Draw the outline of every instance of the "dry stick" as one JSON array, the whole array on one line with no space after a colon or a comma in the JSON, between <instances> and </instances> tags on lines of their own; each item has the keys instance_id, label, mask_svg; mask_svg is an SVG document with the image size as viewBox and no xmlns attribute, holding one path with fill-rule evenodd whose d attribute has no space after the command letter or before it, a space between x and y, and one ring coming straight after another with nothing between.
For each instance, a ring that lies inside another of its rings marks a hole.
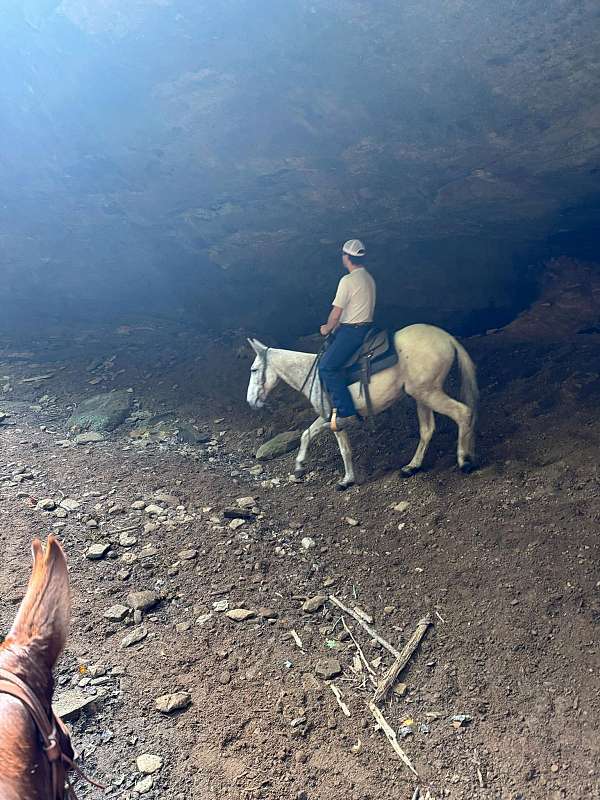
<instances>
[{"instance_id":1,"label":"dry stick","mask_svg":"<svg viewBox=\"0 0 600 800\"><path fill-rule=\"evenodd\" d=\"M350 717L351 713L348 707L343 700L343 696L338 687L331 683L330 687L334 695L339 706L343 713L346 717Z\"/></svg>"},{"instance_id":2,"label":"dry stick","mask_svg":"<svg viewBox=\"0 0 600 800\"><path fill-rule=\"evenodd\" d=\"M346 630L354 644L361 659L366 668L369 675L369 679L374 686L377 687L376 673L368 662L359 644L353 635L342 616L342 622L345 630Z\"/></svg>"},{"instance_id":3,"label":"dry stick","mask_svg":"<svg viewBox=\"0 0 600 800\"><path fill-rule=\"evenodd\" d=\"M418 774L408 757L400 746L397 740L397 736L395 732L391 727L373 701L370 701L368 705L369 709L387 738L395 752L415 776L418 777Z\"/></svg>"},{"instance_id":4,"label":"dry stick","mask_svg":"<svg viewBox=\"0 0 600 800\"><path fill-rule=\"evenodd\" d=\"M432 623L430 617L426 616L420 620L415 631L405 645L403 649L380 683L374 695L374 702L378 703L385 699L402 671L417 648L427 630Z\"/></svg>"},{"instance_id":5,"label":"dry stick","mask_svg":"<svg viewBox=\"0 0 600 800\"><path fill-rule=\"evenodd\" d=\"M368 624L357 615L354 611L343 604L338 598L333 595L329 595L329 600L343 611L354 619L368 632L370 636L391 653L397 660L400 656L399 651L383 638Z\"/></svg>"}]
</instances>

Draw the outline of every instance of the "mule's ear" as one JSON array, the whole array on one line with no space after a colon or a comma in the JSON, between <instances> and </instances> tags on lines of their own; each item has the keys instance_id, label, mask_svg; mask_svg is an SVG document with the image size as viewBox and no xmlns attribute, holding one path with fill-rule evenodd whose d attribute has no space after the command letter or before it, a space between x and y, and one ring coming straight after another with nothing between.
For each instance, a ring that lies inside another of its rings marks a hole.
<instances>
[{"instance_id":1,"label":"mule's ear","mask_svg":"<svg viewBox=\"0 0 600 800\"><path fill-rule=\"evenodd\" d=\"M56 539L50 534L45 550L37 538L32 544L33 567L26 594L21 603L9 636L15 643L24 646L30 645L40 648L48 667L52 668L66 642L69 626L71 609L68 573L66 559L62 548Z\"/></svg>"},{"instance_id":2,"label":"mule's ear","mask_svg":"<svg viewBox=\"0 0 600 800\"><path fill-rule=\"evenodd\" d=\"M261 357L263 356L268 348L266 346L256 339L248 339L253 349L258 356Z\"/></svg>"}]
</instances>

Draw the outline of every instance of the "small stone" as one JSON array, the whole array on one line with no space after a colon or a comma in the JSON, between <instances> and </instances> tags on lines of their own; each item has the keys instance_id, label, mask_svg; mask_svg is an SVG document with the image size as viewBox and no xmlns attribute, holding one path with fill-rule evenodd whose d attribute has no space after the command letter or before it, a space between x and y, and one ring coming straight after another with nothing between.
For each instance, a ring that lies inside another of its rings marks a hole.
<instances>
[{"instance_id":1,"label":"small stone","mask_svg":"<svg viewBox=\"0 0 600 800\"><path fill-rule=\"evenodd\" d=\"M177 623L175 627L177 632L179 633L183 633L191 629L192 625L192 623L188 621L184 621L184 622Z\"/></svg>"},{"instance_id":2,"label":"small stone","mask_svg":"<svg viewBox=\"0 0 600 800\"><path fill-rule=\"evenodd\" d=\"M98 522L97 520L92 518L92 519L87 520L86 525L87 529L94 529L98 528Z\"/></svg>"},{"instance_id":3,"label":"small stone","mask_svg":"<svg viewBox=\"0 0 600 800\"><path fill-rule=\"evenodd\" d=\"M152 776L148 775L136 783L133 790L139 794L145 794L153 788L154 782Z\"/></svg>"},{"instance_id":4,"label":"small stone","mask_svg":"<svg viewBox=\"0 0 600 800\"><path fill-rule=\"evenodd\" d=\"M262 465L258 464L252 467L248 470L249 474L256 477L260 475L264 472L264 468Z\"/></svg>"},{"instance_id":5,"label":"small stone","mask_svg":"<svg viewBox=\"0 0 600 800\"><path fill-rule=\"evenodd\" d=\"M551 772L556 774L557 773L559 772L559 766L557 763L553 763L550 767Z\"/></svg>"},{"instance_id":6,"label":"small stone","mask_svg":"<svg viewBox=\"0 0 600 800\"><path fill-rule=\"evenodd\" d=\"M166 514L166 510L159 506L155 504L150 504L145 507L145 513L149 515L160 516Z\"/></svg>"},{"instance_id":7,"label":"small stone","mask_svg":"<svg viewBox=\"0 0 600 800\"><path fill-rule=\"evenodd\" d=\"M81 445L100 442L105 440L105 436L98 432L91 431L89 432L82 433L75 436L74 440L77 445Z\"/></svg>"},{"instance_id":8,"label":"small stone","mask_svg":"<svg viewBox=\"0 0 600 800\"><path fill-rule=\"evenodd\" d=\"M121 621L128 615L130 610L127 606L117 604L112 606L105 612L103 616L107 619L113 621Z\"/></svg>"},{"instance_id":9,"label":"small stone","mask_svg":"<svg viewBox=\"0 0 600 800\"><path fill-rule=\"evenodd\" d=\"M143 619L143 614L141 610L137 609L138 610L135 610L133 614L133 618L134 624L139 625L142 623Z\"/></svg>"},{"instance_id":10,"label":"small stone","mask_svg":"<svg viewBox=\"0 0 600 800\"><path fill-rule=\"evenodd\" d=\"M400 682L395 685L393 691L395 695L402 697L406 695L407 689L407 684L405 683Z\"/></svg>"},{"instance_id":11,"label":"small stone","mask_svg":"<svg viewBox=\"0 0 600 800\"><path fill-rule=\"evenodd\" d=\"M190 692L176 692L158 697L155 701L155 708L160 712L166 714L187 708L192 702Z\"/></svg>"},{"instance_id":12,"label":"small stone","mask_svg":"<svg viewBox=\"0 0 600 800\"><path fill-rule=\"evenodd\" d=\"M237 498L236 501L237 506L242 509L252 509L256 504L256 499L250 495L245 497Z\"/></svg>"},{"instance_id":13,"label":"small stone","mask_svg":"<svg viewBox=\"0 0 600 800\"><path fill-rule=\"evenodd\" d=\"M123 649L131 646L141 641L146 638L148 632L146 628L142 626L134 629L127 635L122 639L120 647Z\"/></svg>"},{"instance_id":14,"label":"small stone","mask_svg":"<svg viewBox=\"0 0 600 800\"><path fill-rule=\"evenodd\" d=\"M60 507L68 512L72 512L76 510L81 506L80 502L74 499L68 498L64 498L59 504Z\"/></svg>"},{"instance_id":15,"label":"small stone","mask_svg":"<svg viewBox=\"0 0 600 800\"><path fill-rule=\"evenodd\" d=\"M312 549L316 547L316 543L314 539L311 537L304 537L301 541L301 545L303 549L308 550Z\"/></svg>"},{"instance_id":16,"label":"small stone","mask_svg":"<svg viewBox=\"0 0 600 800\"><path fill-rule=\"evenodd\" d=\"M384 613L389 616L390 615L395 611L395 607L393 606L385 606L384 609Z\"/></svg>"},{"instance_id":17,"label":"small stone","mask_svg":"<svg viewBox=\"0 0 600 800\"><path fill-rule=\"evenodd\" d=\"M94 695L84 695L78 689L66 691L53 703L53 710L62 720L69 721L76 718L82 711L94 706L100 700L105 696L104 690L100 690Z\"/></svg>"},{"instance_id":18,"label":"small stone","mask_svg":"<svg viewBox=\"0 0 600 800\"><path fill-rule=\"evenodd\" d=\"M120 533L119 542L120 546L125 547L131 547L137 544L137 539L133 534L126 532Z\"/></svg>"},{"instance_id":19,"label":"small stone","mask_svg":"<svg viewBox=\"0 0 600 800\"><path fill-rule=\"evenodd\" d=\"M116 575L117 578L122 581L126 581L130 578L131 574L131 572L128 568L123 568L118 571Z\"/></svg>"},{"instance_id":20,"label":"small stone","mask_svg":"<svg viewBox=\"0 0 600 800\"><path fill-rule=\"evenodd\" d=\"M104 543L95 543L90 546L85 555L86 559L91 560L99 560L103 558L108 552L110 548L110 544Z\"/></svg>"},{"instance_id":21,"label":"small stone","mask_svg":"<svg viewBox=\"0 0 600 800\"><path fill-rule=\"evenodd\" d=\"M396 504L392 505L392 510L398 513L403 513L408 509L410 505L408 501L401 501Z\"/></svg>"},{"instance_id":22,"label":"small stone","mask_svg":"<svg viewBox=\"0 0 600 800\"><path fill-rule=\"evenodd\" d=\"M153 774L159 771L163 765L163 759L159 756L148 754L142 754L136 758L136 762L137 768L140 773L147 775Z\"/></svg>"},{"instance_id":23,"label":"small stone","mask_svg":"<svg viewBox=\"0 0 600 800\"><path fill-rule=\"evenodd\" d=\"M178 559L183 561L187 561L196 559L198 555L198 551L195 549L187 549L178 553Z\"/></svg>"},{"instance_id":24,"label":"small stone","mask_svg":"<svg viewBox=\"0 0 600 800\"><path fill-rule=\"evenodd\" d=\"M101 663L97 663L88 666L87 671L90 677L95 678L102 677L106 674L107 670L106 665Z\"/></svg>"},{"instance_id":25,"label":"small stone","mask_svg":"<svg viewBox=\"0 0 600 800\"><path fill-rule=\"evenodd\" d=\"M48 511L52 511L56 509L56 504L54 500L50 498L46 498L39 500L36 506L36 510Z\"/></svg>"},{"instance_id":26,"label":"small stone","mask_svg":"<svg viewBox=\"0 0 600 800\"><path fill-rule=\"evenodd\" d=\"M237 622L241 622L246 621L255 617L256 616L256 612L252 610L240 608L231 609L224 613L230 619Z\"/></svg>"},{"instance_id":27,"label":"small stone","mask_svg":"<svg viewBox=\"0 0 600 800\"><path fill-rule=\"evenodd\" d=\"M317 595L310 598L305 601L302 606L302 610L307 613L314 613L320 610L324 605L327 599L326 595Z\"/></svg>"},{"instance_id":28,"label":"small stone","mask_svg":"<svg viewBox=\"0 0 600 800\"><path fill-rule=\"evenodd\" d=\"M338 676L342 673L342 668L340 662L336 659L325 659L318 662L315 666L315 671L318 676L326 680L332 679Z\"/></svg>"},{"instance_id":29,"label":"small stone","mask_svg":"<svg viewBox=\"0 0 600 800\"><path fill-rule=\"evenodd\" d=\"M299 445L302 433L301 431L292 431L277 435L267 442L260 446L256 454L256 459L260 461L269 460L292 451Z\"/></svg>"},{"instance_id":30,"label":"small stone","mask_svg":"<svg viewBox=\"0 0 600 800\"><path fill-rule=\"evenodd\" d=\"M353 527L355 527L359 525L360 524L358 520L354 518L350 517L345 517L345 522L349 525Z\"/></svg>"},{"instance_id":31,"label":"small stone","mask_svg":"<svg viewBox=\"0 0 600 800\"><path fill-rule=\"evenodd\" d=\"M141 500L137 500L139 501L135 501L131 504L131 508L134 510L144 510L146 507L146 503Z\"/></svg>"},{"instance_id":32,"label":"small stone","mask_svg":"<svg viewBox=\"0 0 600 800\"><path fill-rule=\"evenodd\" d=\"M231 676L232 677L230 672L226 670L218 674L218 680L220 684L225 685L229 684L231 680Z\"/></svg>"},{"instance_id":33,"label":"small stone","mask_svg":"<svg viewBox=\"0 0 600 800\"><path fill-rule=\"evenodd\" d=\"M232 520L229 524L229 528L233 530L235 530L246 524L246 520L239 518L237 518Z\"/></svg>"},{"instance_id":34,"label":"small stone","mask_svg":"<svg viewBox=\"0 0 600 800\"><path fill-rule=\"evenodd\" d=\"M278 617L278 613L272 609L268 607L260 607L258 611L259 616L264 619L275 619Z\"/></svg>"},{"instance_id":35,"label":"small stone","mask_svg":"<svg viewBox=\"0 0 600 800\"><path fill-rule=\"evenodd\" d=\"M68 513L66 509L58 507L54 513L55 517L59 518L60 519L64 519L68 517Z\"/></svg>"},{"instance_id":36,"label":"small stone","mask_svg":"<svg viewBox=\"0 0 600 800\"><path fill-rule=\"evenodd\" d=\"M146 611L154 607L160 602L161 598L156 592L145 590L147 591L131 592L127 595L127 603L129 607L135 610Z\"/></svg>"}]
</instances>

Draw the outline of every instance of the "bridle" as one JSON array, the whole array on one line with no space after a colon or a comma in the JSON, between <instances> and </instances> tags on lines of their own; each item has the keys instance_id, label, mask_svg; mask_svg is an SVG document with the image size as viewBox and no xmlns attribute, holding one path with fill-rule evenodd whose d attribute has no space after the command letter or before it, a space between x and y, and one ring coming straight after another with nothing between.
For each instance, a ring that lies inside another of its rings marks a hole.
<instances>
[{"instance_id":1,"label":"bridle","mask_svg":"<svg viewBox=\"0 0 600 800\"><path fill-rule=\"evenodd\" d=\"M5 670L0 669L0 694L10 695L21 701L32 717L41 739L42 747L50 766L51 774L51 793L48 800L64 800L65 796L73 800L78 800L74 789L67 776L70 771L75 771L91 784L102 789L106 788L86 777L73 762L74 755L68 730L60 718L52 710L49 716L36 695L22 680Z\"/></svg>"}]
</instances>

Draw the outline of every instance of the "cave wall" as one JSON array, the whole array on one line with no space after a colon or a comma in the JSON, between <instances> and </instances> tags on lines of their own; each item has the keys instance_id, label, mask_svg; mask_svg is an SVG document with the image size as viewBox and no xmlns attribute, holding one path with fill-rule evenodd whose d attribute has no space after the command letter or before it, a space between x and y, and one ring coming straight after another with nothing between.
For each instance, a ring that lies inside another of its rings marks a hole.
<instances>
[{"instance_id":1,"label":"cave wall","mask_svg":"<svg viewBox=\"0 0 600 800\"><path fill-rule=\"evenodd\" d=\"M339 273L339 244L352 235L365 239L380 288L380 315L388 325L422 318L464 333L511 318L530 300L534 284L530 263L541 260L549 236L568 238L599 224L598 179L600 172L600 10L593 0L550 1L410 0L402 4L379 0L202 1L196 0L24 0L3 10L5 56L0 84L0 295L5 321L159 313L181 316L212 327L236 325L306 333L322 318Z\"/></svg>"}]
</instances>

